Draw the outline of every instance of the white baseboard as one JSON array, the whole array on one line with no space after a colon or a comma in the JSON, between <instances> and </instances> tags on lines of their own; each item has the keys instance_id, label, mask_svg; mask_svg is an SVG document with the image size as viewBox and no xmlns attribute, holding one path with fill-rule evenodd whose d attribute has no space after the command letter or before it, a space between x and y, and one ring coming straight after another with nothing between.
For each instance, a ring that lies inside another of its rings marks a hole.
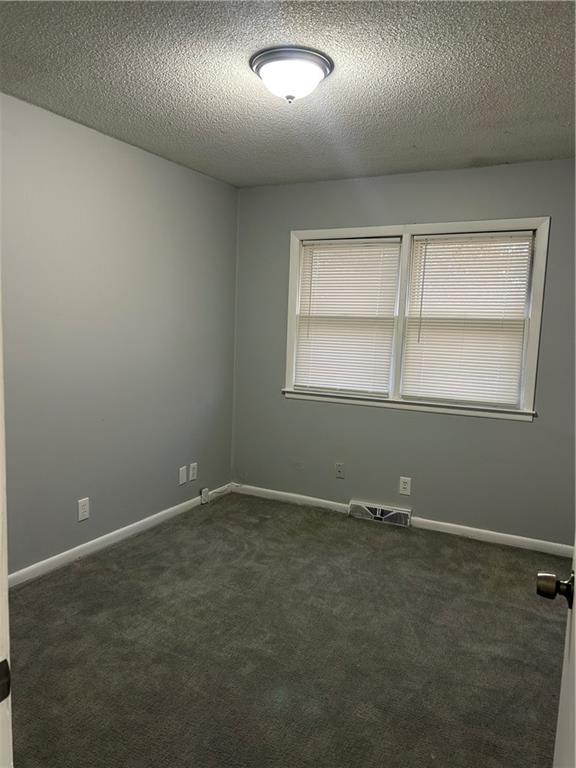
<instances>
[{"instance_id":1,"label":"white baseboard","mask_svg":"<svg viewBox=\"0 0 576 768\"><path fill-rule=\"evenodd\" d=\"M412 527L433 530L491 543L527 549L554 555L571 558L573 554L573 547L569 545L488 530L474 528L462 525L437 521L419 517L412 516ZM348 504L287 492L279 491L235 483L231 483L231 492L276 500L301 505L319 507L344 513L348 512Z\"/></svg>"},{"instance_id":2,"label":"white baseboard","mask_svg":"<svg viewBox=\"0 0 576 768\"><path fill-rule=\"evenodd\" d=\"M347 514L348 512L348 504L288 492L272 490L238 483L231 483L231 491L235 493L281 501L303 506L312 506L336 511Z\"/></svg>"},{"instance_id":3,"label":"white baseboard","mask_svg":"<svg viewBox=\"0 0 576 768\"><path fill-rule=\"evenodd\" d=\"M124 539L128 538L160 524L175 516L191 510L201 504L200 495L174 506L161 511L136 522L75 547L10 574L8 578L9 587L37 578L92 553L110 546ZM233 484L229 483L210 492L210 499L231 492Z\"/></svg>"},{"instance_id":4,"label":"white baseboard","mask_svg":"<svg viewBox=\"0 0 576 768\"><path fill-rule=\"evenodd\" d=\"M200 497L198 496L173 507L166 509L141 520L10 574L8 578L10 587L32 580L92 553L112 545L162 523L175 516L191 510L201 504ZM414 527L438 531L496 544L501 544L571 558L573 554L573 546L552 542L432 520L414 516L411 523ZM231 492L291 503L304 506L311 506L348 514L348 504L294 493L274 490L231 482L210 492L211 499Z\"/></svg>"},{"instance_id":5,"label":"white baseboard","mask_svg":"<svg viewBox=\"0 0 576 768\"><path fill-rule=\"evenodd\" d=\"M458 535L464 537L487 542L531 550L548 554L572 558L574 548L570 545L504 533L483 529L479 529L462 525L432 520L413 516L412 523L414 527Z\"/></svg>"}]
</instances>

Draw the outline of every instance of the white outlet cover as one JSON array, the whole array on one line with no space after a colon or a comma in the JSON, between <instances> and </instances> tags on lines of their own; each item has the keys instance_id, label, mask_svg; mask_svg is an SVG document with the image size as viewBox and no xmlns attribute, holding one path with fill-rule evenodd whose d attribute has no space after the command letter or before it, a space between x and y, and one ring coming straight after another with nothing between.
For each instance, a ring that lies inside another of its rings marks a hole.
<instances>
[{"instance_id":1,"label":"white outlet cover","mask_svg":"<svg viewBox=\"0 0 576 768\"><path fill-rule=\"evenodd\" d=\"M183 485L187 482L188 476L187 468L188 467L184 466L179 468L179 485Z\"/></svg>"},{"instance_id":2,"label":"white outlet cover","mask_svg":"<svg viewBox=\"0 0 576 768\"><path fill-rule=\"evenodd\" d=\"M189 480L192 481L196 480L198 476L198 464L196 462L189 464Z\"/></svg>"},{"instance_id":3,"label":"white outlet cover","mask_svg":"<svg viewBox=\"0 0 576 768\"><path fill-rule=\"evenodd\" d=\"M90 506L89 497L78 500L78 521L84 521L90 517Z\"/></svg>"},{"instance_id":4,"label":"white outlet cover","mask_svg":"<svg viewBox=\"0 0 576 768\"><path fill-rule=\"evenodd\" d=\"M401 476L399 482L399 493L402 495L411 495L411 478L407 477Z\"/></svg>"}]
</instances>

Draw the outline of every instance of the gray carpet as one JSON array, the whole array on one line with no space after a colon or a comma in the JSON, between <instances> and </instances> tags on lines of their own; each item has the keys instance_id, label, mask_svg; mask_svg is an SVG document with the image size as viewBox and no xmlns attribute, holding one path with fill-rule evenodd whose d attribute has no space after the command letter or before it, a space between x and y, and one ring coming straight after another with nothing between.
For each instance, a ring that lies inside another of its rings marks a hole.
<instances>
[{"instance_id":1,"label":"gray carpet","mask_svg":"<svg viewBox=\"0 0 576 768\"><path fill-rule=\"evenodd\" d=\"M234 495L193 511L141 535L14 590L11 599L16 768L448 768L547 768L551 767L566 610L565 601L548 602L534 596L535 573L539 567L568 572L568 560L476 542L427 531L384 528L334 513Z\"/></svg>"}]
</instances>

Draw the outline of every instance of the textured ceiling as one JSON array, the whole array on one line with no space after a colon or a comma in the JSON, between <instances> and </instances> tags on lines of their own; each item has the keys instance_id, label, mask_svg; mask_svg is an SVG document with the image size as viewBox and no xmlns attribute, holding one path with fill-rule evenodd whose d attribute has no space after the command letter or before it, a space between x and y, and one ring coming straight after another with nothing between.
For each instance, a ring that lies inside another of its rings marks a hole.
<instances>
[{"instance_id":1,"label":"textured ceiling","mask_svg":"<svg viewBox=\"0 0 576 768\"><path fill-rule=\"evenodd\" d=\"M122 140L238 186L371 175L412 170L448 168L572 156L574 100L574 6L572 2L4 2L0 3L0 89ZM336 70L312 95L289 106L270 94L248 67L249 56L259 49L277 44L298 44L322 49L334 59Z\"/></svg>"}]
</instances>

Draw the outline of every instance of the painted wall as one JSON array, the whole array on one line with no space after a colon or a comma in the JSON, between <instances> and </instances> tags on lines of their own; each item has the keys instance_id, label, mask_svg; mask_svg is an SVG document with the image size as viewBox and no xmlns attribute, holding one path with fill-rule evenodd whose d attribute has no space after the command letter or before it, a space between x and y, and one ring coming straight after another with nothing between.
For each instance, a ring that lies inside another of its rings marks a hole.
<instances>
[{"instance_id":1,"label":"painted wall","mask_svg":"<svg viewBox=\"0 0 576 768\"><path fill-rule=\"evenodd\" d=\"M243 189L239 198L239 244L234 459L234 477L244 483L342 501L358 498L401 504L409 500L417 516L569 544L573 543L573 370L574 202L572 161L556 161L453 171L410 174L356 180ZM550 215L552 222L536 401L538 419L530 423L284 399L280 392L284 383L290 230L539 216ZM399 475L413 477L411 500L397 494ZM346 462L346 479L339 480L334 477L334 461Z\"/></svg>"},{"instance_id":2,"label":"painted wall","mask_svg":"<svg viewBox=\"0 0 576 768\"><path fill-rule=\"evenodd\" d=\"M230 455L237 190L13 98L2 96L2 237L10 571L15 570L191 498L201 486L216 487L230 480ZM194 460L199 462L199 481L178 487L178 467ZM77 499L90 496L91 520L76 523Z\"/></svg>"},{"instance_id":3,"label":"painted wall","mask_svg":"<svg viewBox=\"0 0 576 768\"><path fill-rule=\"evenodd\" d=\"M236 258L236 190L22 102L2 96L2 237L10 567L13 571L193 497L201 486L216 487L233 478L246 483L342 501L357 497L400 503L408 501L396 493L399 474L413 476L412 507L419 516L567 543L572 542L573 474L573 163L561 161L241 190L239 200L236 367L233 371L234 301ZM295 229L551 215L552 223L536 406L540 417L532 424L446 415L287 400L283 396L290 229ZM181 487L176 483L178 466L199 461L199 481ZM76 499L91 496L91 520L76 523ZM346 480L334 478L333 462L346 462ZM232 417L233 375L236 379L234 421Z\"/></svg>"}]
</instances>

